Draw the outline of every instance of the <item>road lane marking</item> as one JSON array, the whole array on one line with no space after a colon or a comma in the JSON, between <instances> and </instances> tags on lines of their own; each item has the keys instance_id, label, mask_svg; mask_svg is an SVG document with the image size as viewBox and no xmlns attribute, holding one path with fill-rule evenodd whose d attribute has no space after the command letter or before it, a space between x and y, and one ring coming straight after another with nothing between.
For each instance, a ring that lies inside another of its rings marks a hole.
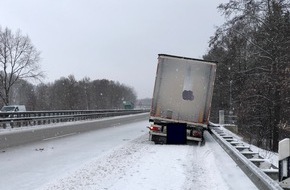
<instances>
[{"instance_id":1,"label":"road lane marking","mask_svg":"<svg viewBox=\"0 0 290 190\"><path fill-rule=\"evenodd\" d=\"M45 141L55 139L64 137L69 136L71 136L77 134L76 131L75 133L71 133L63 135L52 137L43 139L43 141Z\"/></svg>"}]
</instances>

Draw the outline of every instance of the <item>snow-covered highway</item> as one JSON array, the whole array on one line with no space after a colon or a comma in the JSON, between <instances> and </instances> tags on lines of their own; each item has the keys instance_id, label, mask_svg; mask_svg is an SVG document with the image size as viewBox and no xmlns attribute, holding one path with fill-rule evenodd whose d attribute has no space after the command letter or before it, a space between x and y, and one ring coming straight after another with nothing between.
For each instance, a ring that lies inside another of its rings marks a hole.
<instances>
[{"instance_id":1,"label":"snow-covered highway","mask_svg":"<svg viewBox=\"0 0 290 190\"><path fill-rule=\"evenodd\" d=\"M147 119L133 123L122 125L118 125L85 133L53 139L0 150L0 157L1 162L0 167L1 174L0 183L0 190L29 189L125 189L157 189L155 190L164 189L199 189L203 190L208 189L248 189L257 189L248 178L207 132L205 135L206 142L204 146L190 145L155 145L148 141L148 132L146 128L149 124Z\"/></svg>"}]
</instances>

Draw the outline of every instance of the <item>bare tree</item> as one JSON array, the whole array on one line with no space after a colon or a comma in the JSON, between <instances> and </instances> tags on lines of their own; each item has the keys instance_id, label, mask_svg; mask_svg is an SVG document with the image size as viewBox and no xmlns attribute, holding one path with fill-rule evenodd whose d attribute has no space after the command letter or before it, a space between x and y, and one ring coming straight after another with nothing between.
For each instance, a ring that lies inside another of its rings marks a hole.
<instances>
[{"instance_id":1,"label":"bare tree","mask_svg":"<svg viewBox=\"0 0 290 190\"><path fill-rule=\"evenodd\" d=\"M13 86L10 91L10 97L9 95L10 100L10 104L14 104L25 105L27 110L31 110L29 111L35 110L36 102L36 98L35 89L34 85L24 80L18 80Z\"/></svg>"},{"instance_id":2,"label":"bare tree","mask_svg":"<svg viewBox=\"0 0 290 190\"><path fill-rule=\"evenodd\" d=\"M1 68L0 75L0 97L5 105L9 105L9 96L11 88L19 79L35 79L40 80L44 76L38 64L40 60L40 52L36 50L30 39L27 35L24 37L19 29L14 35L10 29L6 28L3 31L0 27L0 70Z\"/></svg>"}]
</instances>

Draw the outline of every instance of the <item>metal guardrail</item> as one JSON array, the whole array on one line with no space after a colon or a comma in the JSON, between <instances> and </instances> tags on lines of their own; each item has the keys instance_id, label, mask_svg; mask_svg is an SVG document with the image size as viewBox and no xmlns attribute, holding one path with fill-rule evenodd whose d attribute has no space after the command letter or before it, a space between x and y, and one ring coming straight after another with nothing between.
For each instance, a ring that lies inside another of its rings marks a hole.
<instances>
[{"instance_id":1,"label":"metal guardrail","mask_svg":"<svg viewBox=\"0 0 290 190\"><path fill-rule=\"evenodd\" d=\"M261 164L266 161L257 152L253 152L250 147L246 145L242 142L238 140L231 135L226 132L218 126L211 126L210 130L214 138L232 158L244 172L253 182L259 189L268 190L272 190L276 189L282 190L282 188L277 181L278 179L278 168L271 164L266 164L269 168L260 168Z\"/></svg>"},{"instance_id":2,"label":"metal guardrail","mask_svg":"<svg viewBox=\"0 0 290 190\"><path fill-rule=\"evenodd\" d=\"M0 150L10 147L22 145L29 143L36 142L44 140L50 140L58 138L61 138L69 136L96 130L105 128L110 127L116 127L118 126L145 120L148 119L149 114L146 111L146 113L125 115L125 117L109 117L105 119L101 119L87 120L87 122L69 122L55 125L35 126L19 128L15 130L5 130L5 129L0 132Z\"/></svg>"},{"instance_id":3,"label":"metal guardrail","mask_svg":"<svg viewBox=\"0 0 290 190\"><path fill-rule=\"evenodd\" d=\"M146 109L139 109L137 110L69 110L47 111L37 111L15 112L0 112L0 127L3 127L4 129L9 126L13 128L14 127L18 127L36 125L41 125L53 123L67 122L83 120L103 118L106 117L118 116L125 115L143 113L150 111Z\"/></svg>"}]
</instances>

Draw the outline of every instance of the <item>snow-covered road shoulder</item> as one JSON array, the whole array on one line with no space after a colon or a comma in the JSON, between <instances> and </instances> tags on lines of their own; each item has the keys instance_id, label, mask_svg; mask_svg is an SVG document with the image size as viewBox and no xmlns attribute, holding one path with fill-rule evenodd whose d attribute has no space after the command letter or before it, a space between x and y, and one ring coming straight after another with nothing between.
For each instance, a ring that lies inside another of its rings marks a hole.
<instances>
[{"instance_id":1,"label":"snow-covered road shoulder","mask_svg":"<svg viewBox=\"0 0 290 190\"><path fill-rule=\"evenodd\" d=\"M144 135L139 138L130 141L123 146L117 147L92 161L83 165L76 171L68 173L61 178L44 185L42 189L50 190L61 189L139 189L166 189L171 190L182 189L198 189L202 190L211 189L256 189L247 177L237 168L233 162L211 138L204 146L190 145L155 145L148 141L148 136ZM234 167L227 171L223 171L229 167ZM235 182L232 180L238 180L243 182ZM227 162L224 166L222 162ZM229 175L233 178L228 179Z\"/></svg>"}]
</instances>

